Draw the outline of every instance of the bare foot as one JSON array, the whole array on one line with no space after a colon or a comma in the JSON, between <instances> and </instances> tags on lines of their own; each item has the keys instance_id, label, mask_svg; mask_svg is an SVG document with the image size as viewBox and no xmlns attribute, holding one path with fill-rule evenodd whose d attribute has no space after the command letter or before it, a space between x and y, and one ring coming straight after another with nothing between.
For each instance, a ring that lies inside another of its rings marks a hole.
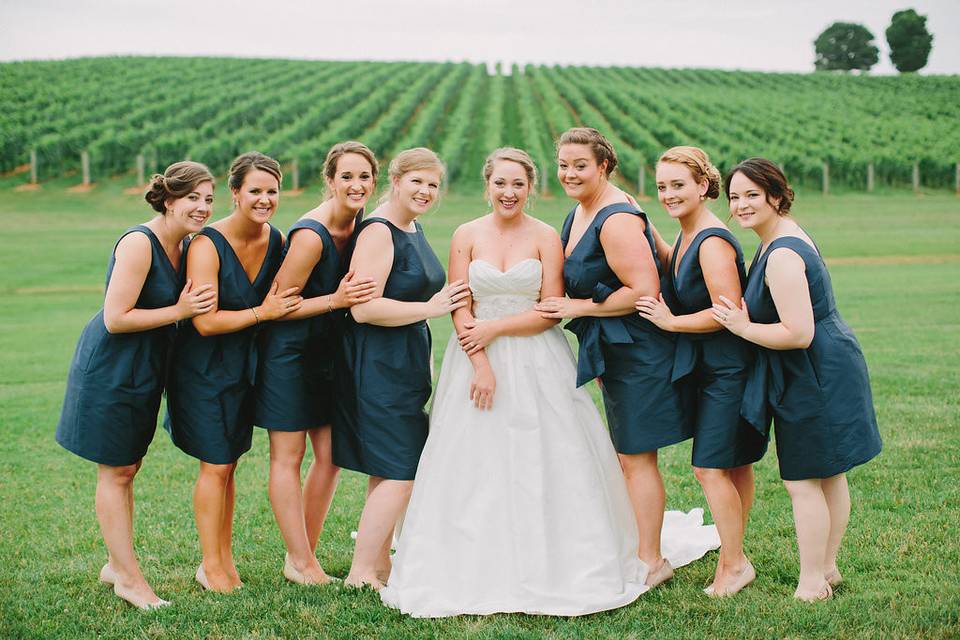
<instances>
[{"instance_id":1,"label":"bare foot","mask_svg":"<svg viewBox=\"0 0 960 640\"><path fill-rule=\"evenodd\" d=\"M731 596L738 592L748 585L757 577L754 568L748 560L738 572L726 575L716 580L708 587L703 591L708 595L712 597L720 597Z\"/></svg>"},{"instance_id":2,"label":"bare foot","mask_svg":"<svg viewBox=\"0 0 960 640\"><path fill-rule=\"evenodd\" d=\"M232 557L225 566L225 571L231 583L233 589L241 589L244 585L233 562Z\"/></svg>"},{"instance_id":3,"label":"bare foot","mask_svg":"<svg viewBox=\"0 0 960 640\"><path fill-rule=\"evenodd\" d=\"M99 575L99 580L100 582L111 586L115 584L117 577L109 562L101 568Z\"/></svg>"},{"instance_id":4,"label":"bare foot","mask_svg":"<svg viewBox=\"0 0 960 640\"><path fill-rule=\"evenodd\" d=\"M794 598L806 602L813 603L830 599L833 595L833 591L832 588L828 582L825 581L819 590L811 591L802 590L798 587L794 594Z\"/></svg>"},{"instance_id":5,"label":"bare foot","mask_svg":"<svg viewBox=\"0 0 960 640\"><path fill-rule=\"evenodd\" d=\"M652 588L657 586L669 580L673 577L674 573L672 566L666 558L661 558L660 562L657 566L656 570L651 569L648 573L646 580L646 585Z\"/></svg>"},{"instance_id":6,"label":"bare foot","mask_svg":"<svg viewBox=\"0 0 960 640\"><path fill-rule=\"evenodd\" d=\"M117 576L113 585L113 590L116 595L140 610L151 610L170 605L170 602L159 598L148 584L144 581L133 582L125 584Z\"/></svg>"},{"instance_id":7,"label":"bare foot","mask_svg":"<svg viewBox=\"0 0 960 640\"><path fill-rule=\"evenodd\" d=\"M322 585L329 584L333 581L323 570L315 558L312 563L301 570L296 567L287 553L284 564L283 574L286 579L297 584L310 585Z\"/></svg>"},{"instance_id":8,"label":"bare foot","mask_svg":"<svg viewBox=\"0 0 960 640\"><path fill-rule=\"evenodd\" d=\"M375 573L373 574L360 575L350 574L344 579L344 586L355 588L369 587L377 591L383 588L385 585L378 577Z\"/></svg>"},{"instance_id":9,"label":"bare foot","mask_svg":"<svg viewBox=\"0 0 960 640\"><path fill-rule=\"evenodd\" d=\"M209 590L221 593L229 593L234 590L235 586L229 575L225 572L221 570L207 570L206 570L202 563L196 570L195 579L205 590Z\"/></svg>"},{"instance_id":10,"label":"bare foot","mask_svg":"<svg viewBox=\"0 0 960 640\"><path fill-rule=\"evenodd\" d=\"M843 582L843 578L838 569L835 566L833 569L829 570L825 573L825 578L832 588L836 588L838 586Z\"/></svg>"}]
</instances>

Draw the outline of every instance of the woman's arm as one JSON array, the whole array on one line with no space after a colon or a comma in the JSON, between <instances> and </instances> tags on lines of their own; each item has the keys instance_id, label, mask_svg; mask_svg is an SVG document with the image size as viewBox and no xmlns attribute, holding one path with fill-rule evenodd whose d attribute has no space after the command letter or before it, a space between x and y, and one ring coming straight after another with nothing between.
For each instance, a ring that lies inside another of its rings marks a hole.
<instances>
[{"instance_id":1,"label":"woman's arm","mask_svg":"<svg viewBox=\"0 0 960 640\"><path fill-rule=\"evenodd\" d=\"M104 325L108 332L114 334L146 331L171 324L207 311L215 305L216 292L209 286L193 287L192 281L188 279L175 305L154 309L137 309L135 306L151 266L152 258L151 241L144 233L128 233L121 239L115 250L115 262L104 300Z\"/></svg>"},{"instance_id":2,"label":"woman's arm","mask_svg":"<svg viewBox=\"0 0 960 640\"><path fill-rule=\"evenodd\" d=\"M286 255L275 279L279 289L295 288L302 291L311 273L322 257L323 247L322 238L315 233L300 231L291 235ZM282 317L281 321L309 318L370 300L376 287L370 278L356 278L349 272L341 281L335 293L304 299L299 309Z\"/></svg>"},{"instance_id":3,"label":"woman's arm","mask_svg":"<svg viewBox=\"0 0 960 640\"><path fill-rule=\"evenodd\" d=\"M611 215L600 231L600 241L611 269L622 284L620 288L612 293L602 303L596 303L589 299L576 299L553 297L542 300L535 308L541 312L542 317L559 319L585 316L598 317L621 316L633 311L636 300L644 295L655 296L659 295L659 275L649 246L643 233L645 227L642 218L633 214L625 212Z\"/></svg>"},{"instance_id":4,"label":"woman's arm","mask_svg":"<svg viewBox=\"0 0 960 640\"><path fill-rule=\"evenodd\" d=\"M736 335L764 347L777 350L806 349L811 344L815 331L815 325L804 261L800 255L786 247L772 250L767 260L766 277L776 309L781 321L771 324L754 323L750 321L745 302L741 298L741 307L721 295L720 304L714 304L714 318Z\"/></svg>"},{"instance_id":5,"label":"woman's arm","mask_svg":"<svg viewBox=\"0 0 960 640\"><path fill-rule=\"evenodd\" d=\"M736 259L736 251L732 245L720 237L712 236L701 243L698 259L712 303L717 303L722 296L732 300L741 300L742 293ZM715 319L713 308L709 307L693 314L675 316L664 302L662 294L657 298L642 296L635 305L641 316L649 320L662 329L678 333L711 333L723 328Z\"/></svg>"},{"instance_id":6,"label":"woman's arm","mask_svg":"<svg viewBox=\"0 0 960 640\"><path fill-rule=\"evenodd\" d=\"M241 310L220 310L216 304L209 311L193 318L193 324L199 334L205 336L224 334L238 331L263 321L273 320L299 308L303 298L297 295L298 288L289 288L280 293L276 280L260 306ZM187 257L187 275L192 281L211 286L214 293L218 295L218 276L220 265L219 257L215 247L210 239L203 235L198 235L192 240Z\"/></svg>"},{"instance_id":7,"label":"woman's arm","mask_svg":"<svg viewBox=\"0 0 960 640\"><path fill-rule=\"evenodd\" d=\"M444 287L427 302L406 302L381 297L392 267L394 251L390 230L384 224L370 224L362 230L358 237L349 269L362 277L371 278L376 284L373 299L352 307L350 311L357 322L389 327L402 326L445 314L466 305L466 298L469 294L468 286L461 281L452 282Z\"/></svg>"}]
</instances>

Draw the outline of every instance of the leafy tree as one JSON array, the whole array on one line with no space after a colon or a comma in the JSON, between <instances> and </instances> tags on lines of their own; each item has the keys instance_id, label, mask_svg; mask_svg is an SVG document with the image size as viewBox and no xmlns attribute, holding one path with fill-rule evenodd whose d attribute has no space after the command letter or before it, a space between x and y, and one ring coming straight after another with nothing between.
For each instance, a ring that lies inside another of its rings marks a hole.
<instances>
[{"instance_id":1,"label":"leafy tree","mask_svg":"<svg viewBox=\"0 0 960 640\"><path fill-rule=\"evenodd\" d=\"M869 70L879 59L879 50L873 43L874 36L865 26L855 23L835 22L822 32L815 41L815 68L819 70Z\"/></svg>"},{"instance_id":2,"label":"leafy tree","mask_svg":"<svg viewBox=\"0 0 960 640\"><path fill-rule=\"evenodd\" d=\"M890 26L886 29L885 34L890 50L890 59L900 73L916 71L924 67L927 63L932 46L933 37L926 28L927 17L917 14L914 8L895 12L892 17Z\"/></svg>"}]
</instances>

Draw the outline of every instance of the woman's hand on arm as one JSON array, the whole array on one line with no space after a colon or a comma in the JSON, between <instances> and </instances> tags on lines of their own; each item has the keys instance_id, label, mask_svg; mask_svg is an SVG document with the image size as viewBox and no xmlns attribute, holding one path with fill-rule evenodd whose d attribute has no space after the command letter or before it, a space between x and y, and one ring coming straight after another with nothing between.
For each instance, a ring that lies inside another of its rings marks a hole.
<instances>
[{"instance_id":1,"label":"woman's hand on arm","mask_svg":"<svg viewBox=\"0 0 960 640\"><path fill-rule=\"evenodd\" d=\"M446 285L427 302L404 302L381 297L392 267L394 251L390 229L382 224L370 224L362 230L358 237L349 269L362 277L371 278L376 285L375 294L369 301L351 307L351 313L357 322L385 326L401 326L446 314L467 304L465 299L469 294L468 286L460 280Z\"/></svg>"},{"instance_id":2,"label":"woman's hand on arm","mask_svg":"<svg viewBox=\"0 0 960 640\"><path fill-rule=\"evenodd\" d=\"M700 246L698 258L706 286L713 303L719 302L721 296L731 300L741 300L742 293L736 259L736 249L722 238L712 236L703 241ZM709 307L693 314L674 316L665 303L662 294L656 298L649 296L642 296L635 305L641 316L649 320L661 329L679 333L711 333L723 328L715 319L713 308Z\"/></svg>"},{"instance_id":3,"label":"woman's hand on arm","mask_svg":"<svg viewBox=\"0 0 960 640\"><path fill-rule=\"evenodd\" d=\"M152 260L151 240L144 233L130 233L123 237L116 247L114 266L104 300L104 324L109 333L127 333L145 331L172 324L207 311L215 304L215 292L208 286L194 287L189 278L180 294L176 304L158 309L139 309L135 307L150 269Z\"/></svg>"},{"instance_id":4,"label":"woman's hand on arm","mask_svg":"<svg viewBox=\"0 0 960 640\"><path fill-rule=\"evenodd\" d=\"M764 347L777 350L806 349L812 341L815 331L813 309L803 260L797 253L785 248L773 249L767 260L766 277L776 309L781 321L777 323L767 324L754 323L750 321L745 302L741 297L740 306L724 296L720 296L720 302L714 304L714 316L717 321L738 336Z\"/></svg>"},{"instance_id":5,"label":"woman's hand on arm","mask_svg":"<svg viewBox=\"0 0 960 640\"><path fill-rule=\"evenodd\" d=\"M193 318L193 324L199 334L205 336L222 334L235 332L264 321L277 319L299 308L302 299L297 293L299 289L292 287L280 292L276 280L261 304L257 307L233 311L219 309L217 303L208 311ZM215 246L206 236L198 235L191 243L187 258L187 276L192 282L210 286L212 291L218 296L218 279L220 263Z\"/></svg>"}]
</instances>

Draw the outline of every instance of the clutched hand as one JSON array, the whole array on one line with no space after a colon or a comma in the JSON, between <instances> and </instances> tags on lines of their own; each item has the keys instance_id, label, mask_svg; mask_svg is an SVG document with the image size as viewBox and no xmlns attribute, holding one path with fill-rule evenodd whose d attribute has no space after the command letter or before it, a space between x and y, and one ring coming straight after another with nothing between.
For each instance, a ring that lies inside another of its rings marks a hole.
<instances>
[{"instance_id":1,"label":"clutched hand","mask_svg":"<svg viewBox=\"0 0 960 640\"><path fill-rule=\"evenodd\" d=\"M735 335L742 336L742 335L751 322L745 301L742 297L740 306L724 296L719 296L720 302L713 304L713 316L716 321Z\"/></svg>"},{"instance_id":2,"label":"clutched hand","mask_svg":"<svg viewBox=\"0 0 960 640\"><path fill-rule=\"evenodd\" d=\"M667 331L672 331L673 322L676 318L671 312L661 293L655 298L651 296L643 296L636 301L635 307L638 311L640 316L648 320L660 328Z\"/></svg>"},{"instance_id":3,"label":"clutched hand","mask_svg":"<svg viewBox=\"0 0 960 640\"><path fill-rule=\"evenodd\" d=\"M499 335L496 321L484 321L470 320L464 323L464 329L458 334L458 338L461 348L465 351L468 356L476 353L485 348Z\"/></svg>"},{"instance_id":4,"label":"clutched hand","mask_svg":"<svg viewBox=\"0 0 960 640\"><path fill-rule=\"evenodd\" d=\"M582 301L565 297L548 297L543 299L533 307L540 313L541 317L551 319L569 319L581 316L580 308Z\"/></svg>"},{"instance_id":5,"label":"clutched hand","mask_svg":"<svg viewBox=\"0 0 960 640\"><path fill-rule=\"evenodd\" d=\"M337 309L351 307L355 305L364 303L376 297L377 283L370 277L356 278L355 271L351 270L342 278L335 293L333 295L333 302L332 307Z\"/></svg>"}]
</instances>

